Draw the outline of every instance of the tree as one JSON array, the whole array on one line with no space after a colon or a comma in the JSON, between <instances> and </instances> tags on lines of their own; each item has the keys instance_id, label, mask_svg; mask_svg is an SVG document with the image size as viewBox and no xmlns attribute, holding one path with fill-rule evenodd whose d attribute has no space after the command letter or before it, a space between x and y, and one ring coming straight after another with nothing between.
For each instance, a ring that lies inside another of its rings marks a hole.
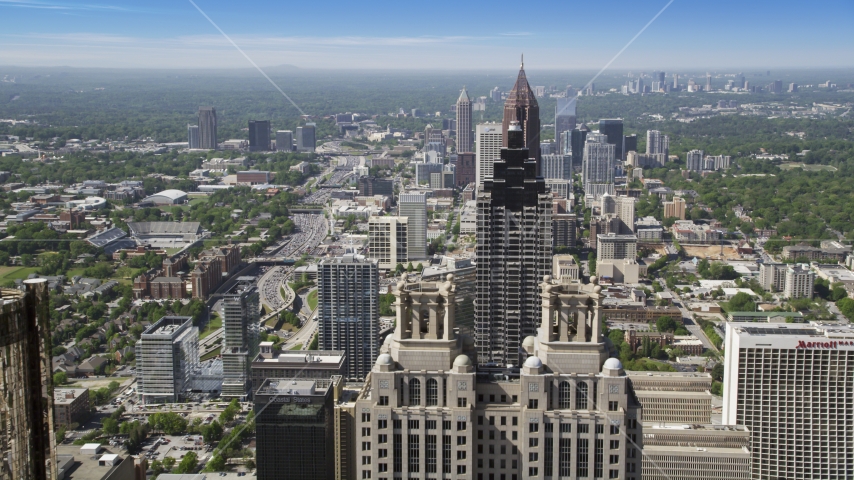
<instances>
[{"instance_id":1,"label":"tree","mask_svg":"<svg viewBox=\"0 0 854 480\"><path fill-rule=\"evenodd\" d=\"M317 350L319 345L318 335L316 334L315 334L312 341L309 346L308 350Z\"/></svg>"},{"instance_id":2,"label":"tree","mask_svg":"<svg viewBox=\"0 0 854 480\"><path fill-rule=\"evenodd\" d=\"M58 371L60 372L55 373L53 377L53 382L55 386L64 385L68 380L67 373L62 371Z\"/></svg>"},{"instance_id":3,"label":"tree","mask_svg":"<svg viewBox=\"0 0 854 480\"><path fill-rule=\"evenodd\" d=\"M102 423L103 431L105 434L112 435L119 433L118 421L114 419L110 418L105 418Z\"/></svg>"},{"instance_id":4,"label":"tree","mask_svg":"<svg viewBox=\"0 0 854 480\"><path fill-rule=\"evenodd\" d=\"M223 433L223 429L221 424L215 419L212 423L202 428L202 432L203 440L207 443L213 443L218 441L222 439Z\"/></svg>"},{"instance_id":5,"label":"tree","mask_svg":"<svg viewBox=\"0 0 854 480\"><path fill-rule=\"evenodd\" d=\"M219 454L215 454L206 464L205 471L209 472L220 471L224 470L226 467L225 459Z\"/></svg>"},{"instance_id":6,"label":"tree","mask_svg":"<svg viewBox=\"0 0 854 480\"><path fill-rule=\"evenodd\" d=\"M656 321L656 327L659 332L674 332L678 326L677 322L670 317L661 316Z\"/></svg>"},{"instance_id":7,"label":"tree","mask_svg":"<svg viewBox=\"0 0 854 480\"><path fill-rule=\"evenodd\" d=\"M198 458L195 452L191 451L185 455L178 466L174 471L175 473L180 474L185 474L192 473L195 469L198 464Z\"/></svg>"},{"instance_id":8,"label":"tree","mask_svg":"<svg viewBox=\"0 0 854 480\"><path fill-rule=\"evenodd\" d=\"M164 467L167 471L171 471L176 463L176 459L173 457L167 457L163 459L162 463Z\"/></svg>"},{"instance_id":9,"label":"tree","mask_svg":"<svg viewBox=\"0 0 854 480\"><path fill-rule=\"evenodd\" d=\"M714 381L723 381L724 372L724 368L723 363L718 362L713 368L711 372L711 375Z\"/></svg>"}]
</instances>

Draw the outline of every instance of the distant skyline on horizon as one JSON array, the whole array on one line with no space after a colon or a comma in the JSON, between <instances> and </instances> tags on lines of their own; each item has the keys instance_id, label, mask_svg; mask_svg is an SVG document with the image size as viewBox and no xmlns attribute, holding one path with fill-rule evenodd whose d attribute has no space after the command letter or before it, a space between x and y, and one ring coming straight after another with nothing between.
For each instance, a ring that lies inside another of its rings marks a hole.
<instances>
[{"instance_id":1,"label":"distant skyline on horizon","mask_svg":"<svg viewBox=\"0 0 854 480\"><path fill-rule=\"evenodd\" d=\"M304 70L319 69L482 71L507 69L524 52L527 66L535 70L597 70L603 67L667 4L668 0L642 4L606 0L593 7L581 2L544 1L529 9L529 19L515 22L514 3L504 0L460 4L446 0L436 0L429 9L384 0L359 9L340 1L324 4L322 11L310 3L295 3L286 8L271 0L250 0L237 4L220 0L192 0L262 69L288 64ZM0 0L5 29L0 35L0 65L27 67L131 68L162 69L211 69L254 68L190 2L112 0L108 3L79 3L54 0ZM854 1L832 0L822 3L822 8L804 8L792 1L741 2L722 0L710 8L707 4L675 0L611 65L609 71L669 69L738 69L749 70L854 67L854 39L849 30L854 18Z\"/></svg>"}]
</instances>

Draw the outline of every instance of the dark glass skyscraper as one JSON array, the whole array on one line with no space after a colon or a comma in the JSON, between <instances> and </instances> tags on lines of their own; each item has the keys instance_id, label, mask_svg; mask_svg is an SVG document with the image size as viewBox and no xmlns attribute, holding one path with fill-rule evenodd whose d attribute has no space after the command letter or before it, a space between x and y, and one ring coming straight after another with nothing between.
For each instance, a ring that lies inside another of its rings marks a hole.
<instances>
[{"instance_id":1,"label":"dark glass skyscraper","mask_svg":"<svg viewBox=\"0 0 854 480\"><path fill-rule=\"evenodd\" d=\"M215 150L217 147L217 124L216 111L214 107L199 107L199 120L198 124L199 128L199 148L204 149Z\"/></svg>"},{"instance_id":2,"label":"dark glass skyscraper","mask_svg":"<svg viewBox=\"0 0 854 480\"><path fill-rule=\"evenodd\" d=\"M500 160L495 161L493 178L485 181L477 200L477 247L475 318L475 344L480 364L494 362L519 366L521 339L534 334L540 322L541 302L539 295L539 284L551 271L552 241L551 227L552 196L547 192L544 179L537 176L537 163L525 146L525 133L516 121L508 125L507 146L501 149Z\"/></svg>"},{"instance_id":3,"label":"dark glass skyscraper","mask_svg":"<svg viewBox=\"0 0 854 480\"><path fill-rule=\"evenodd\" d=\"M504 147L509 147L507 131L513 121L517 122L523 133L523 142L522 147L526 147L529 151L529 155L539 164L540 156L539 144L540 140L540 128L539 107L535 96L527 80L524 68L524 63L522 63L516 82L508 95L505 103L502 130Z\"/></svg>"},{"instance_id":4,"label":"dark glass skyscraper","mask_svg":"<svg viewBox=\"0 0 854 480\"><path fill-rule=\"evenodd\" d=\"M558 153L563 153L564 151L562 132L573 130L576 125L576 96L566 98L558 98L555 110L555 139L558 143Z\"/></svg>"},{"instance_id":5,"label":"dark glass skyscraper","mask_svg":"<svg viewBox=\"0 0 854 480\"><path fill-rule=\"evenodd\" d=\"M271 148L270 133L270 120L264 120L260 121L254 120L250 120L248 125L249 133L249 137L250 151L269 151Z\"/></svg>"},{"instance_id":6,"label":"dark glass skyscraper","mask_svg":"<svg viewBox=\"0 0 854 480\"><path fill-rule=\"evenodd\" d=\"M599 121L599 133L605 135L607 138L607 143L611 144L615 146L615 159L623 159L624 152L623 119L603 119Z\"/></svg>"},{"instance_id":7,"label":"dark glass skyscraper","mask_svg":"<svg viewBox=\"0 0 854 480\"><path fill-rule=\"evenodd\" d=\"M456 127L456 152L473 152L472 106L472 104L465 87L464 87L456 104L456 114L457 118Z\"/></svg>"}]
</instances>

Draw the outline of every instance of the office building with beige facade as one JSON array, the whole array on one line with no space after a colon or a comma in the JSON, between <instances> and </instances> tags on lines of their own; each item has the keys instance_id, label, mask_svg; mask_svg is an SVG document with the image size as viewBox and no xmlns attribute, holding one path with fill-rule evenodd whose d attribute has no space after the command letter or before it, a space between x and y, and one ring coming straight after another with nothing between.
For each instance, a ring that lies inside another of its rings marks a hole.
<instances>
[{"instance_id":1,"label":"office building with beige facade","mask_svg":"<svg viewBox=\"0 0 854 480\"><path fill-rule=\"evenodd\" d=\"M601 291L594 276L592 284L553 285L549 276L541 285L542 321L536 335L523 340L524 362L520 369L485 363L475 370L473 359L476 352L472 339L457 335L455 325L456 283L451 275L446 281L433 283L399 283L392 289L396 297L397 327L387 339L355 405L356 479L433 478L512 480L561 477L570 479L591 477L641 479L641 411L632 394L630 383L618 359L608 359L600 329Z\"/></svg>"},{"instance_id":2,"label":"office building with beige facade","mask_svg":"<svg viewBox=\"0 0 854 480\"><path fill-rule=\"evenodd\" d=\"M697 479L732 480L750 479L749 458L750 432L742 426L666 424L644 424L644 443L643 476L644 480L693 480Z\"/></svg>"},{"instance_id":3,"label":"office building with beige facade","mask_svg":"<svg viewBox=\"0 0 854 480\"><path fill-rule=\"evenodd\" d=\"M710 374L693 372L628 372L635 393L643 408L644 421L646 425L657 422L692 424L706 424L711 422L712 405L712 397L711 393L712 379Z\"/></svg>"}]
</instances>

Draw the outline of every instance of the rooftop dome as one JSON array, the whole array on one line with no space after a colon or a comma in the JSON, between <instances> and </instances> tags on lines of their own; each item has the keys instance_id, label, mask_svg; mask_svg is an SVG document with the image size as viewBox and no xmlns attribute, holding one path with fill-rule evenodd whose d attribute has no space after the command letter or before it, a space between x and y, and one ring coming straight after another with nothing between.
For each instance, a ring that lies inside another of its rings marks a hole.
<instances>
[{"instance_id":1,"label":"rooftop dome","mask_svg":"<svg viewBox=\"0 0 854 480\"><path fill-rule=\"evenodd\" d=\"M535 344L536 338L533 336L527 336L523 341L522 346L523 348L536 345Z\"/></svg>"},{"instance_id":2,"label":"rooftop dome","mask_svg":"<svg viewBox=\"0 0 854 480\"><path fill-rule=\"evenodd\" d=\"M525 361L524 366L530 368L537 368L537 369L542 367L542 362L539 358L535 356L531 356Z\"/></svg>"},{"instance_id":3,"label":"rooftop dome","mask_svg":"<svg viewBox=\"0 0 854 480\"><path fill-rule=\"evenodd\" d=\"M608 358L604 364L603 368L605 368L617 370L622 370L623 366L619 359L615 358Z\"/></svg>"},{"instance_id":4,"label":"rooftop dome","mask_svg":"<svg viewBox=\"0 0 854 480\"><path fill-rule=\"evenodd\" d=\"M382 354L377 357L376 365L391 365L393 364L393 360L390 354Z\"/></svg>"},{"instance_id":5,"label":"rooftop dome","mask_svg":"<svg viewBox=\"0 0 854 480\"><path fill-rule=\"evenodd\" d=\"M470 358L466 355L461 354L456 357L453 363L454 366L464 367L465 366L471 366L472 364Z\"/></svg>"}]
</instances>

